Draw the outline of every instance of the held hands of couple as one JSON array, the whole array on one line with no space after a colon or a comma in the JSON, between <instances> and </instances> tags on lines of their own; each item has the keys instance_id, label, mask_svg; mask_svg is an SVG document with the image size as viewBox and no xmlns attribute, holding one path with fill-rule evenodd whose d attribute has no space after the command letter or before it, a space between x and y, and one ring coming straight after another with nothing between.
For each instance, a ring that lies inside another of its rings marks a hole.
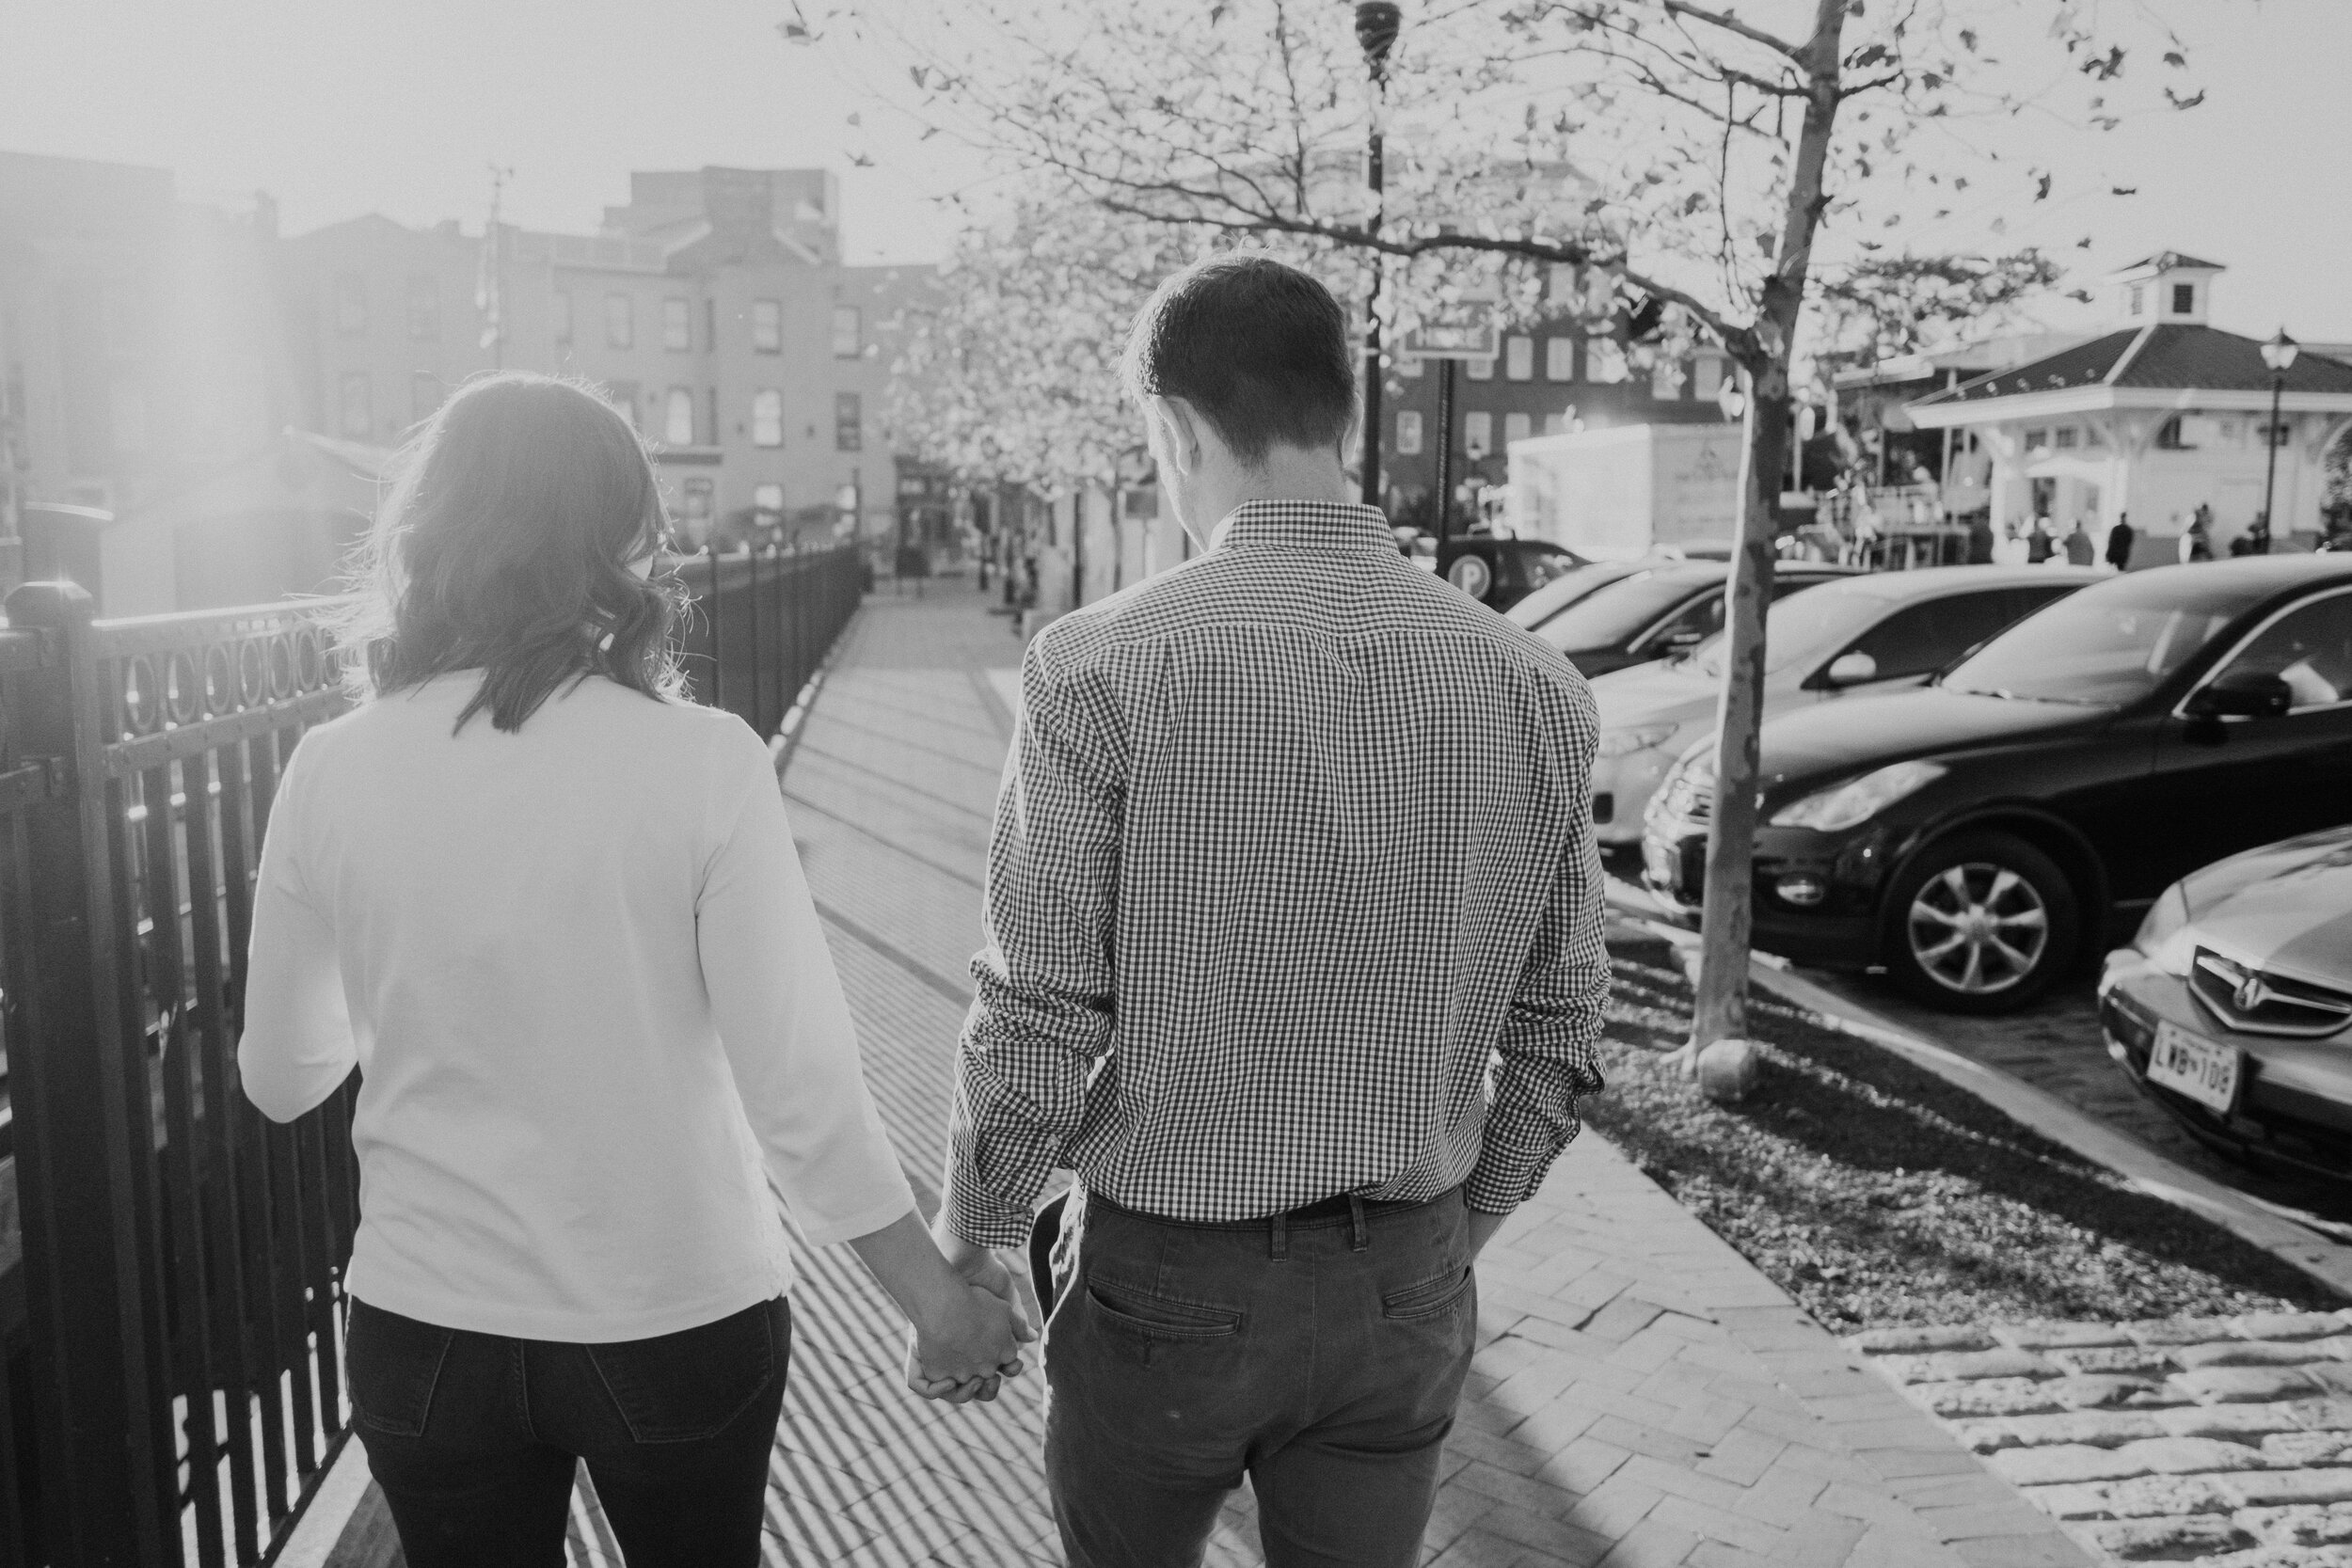
<instances>
[{"instance_id":1,"label":"held hands of couple","mask_svg":"<svg viewBox=\"0 0 2352 1568\"><path fill-rule=\"evenodd\" d=\"M993 1253L956 1239L943 1226L935 1238L959 1285L930 1321L915 1321L906 1366L907 1385L917 1394L953 1403L993 1401L1003 1379L1020 1375L1025 1369L1020 1346L1037 1338L1039 1332L1009 1271Z\"/></svg>"}]
</instances>

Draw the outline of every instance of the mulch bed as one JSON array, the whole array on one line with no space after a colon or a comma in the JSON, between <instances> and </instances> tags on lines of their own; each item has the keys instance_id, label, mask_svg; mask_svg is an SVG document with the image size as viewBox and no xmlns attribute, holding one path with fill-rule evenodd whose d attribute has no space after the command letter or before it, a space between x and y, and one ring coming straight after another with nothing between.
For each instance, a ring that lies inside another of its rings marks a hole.
<instances>
[{"instance_id":1,"label":"mulch bed","mask_svg":"<svg viewBox=\"0 0 2352 1568\"><path fill-rule=\"evenodd\" d=\"M2130 1188L2104 1167L2039 1135L1976 1097L1870 1042L1826 1030L1760 993L1751 1001L1751 1029L1764 1046L1757 1092L1739 1106L1714 1105L1661 1059L1688 1037L1691 995L1678 961L1661 941L1618 937L1611 942L1617 972L1611 1019L1601 1049L1608 1091L1582 1101L1582 1114L1644 1170L1833 1330L2029 1319L2118 1320L2345 1306L2333 1292L2271 1255L2172 1205Z\"/></svg>"}]
</instances>

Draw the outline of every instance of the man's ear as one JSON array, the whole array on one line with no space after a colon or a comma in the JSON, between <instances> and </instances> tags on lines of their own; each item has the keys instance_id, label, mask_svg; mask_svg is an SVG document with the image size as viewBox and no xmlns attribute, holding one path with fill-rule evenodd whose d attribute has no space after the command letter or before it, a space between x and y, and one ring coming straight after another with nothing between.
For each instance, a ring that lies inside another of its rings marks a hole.
<instances>
[{"instance_id":1,"label":"man's ear","mask_svg":"<svg viewBox=\"0 0 2352 1568\"><path fill-rule=\"evenodd\" d=\"M1155 458L1182 475L1189 476L1200 471L1204 454L1202 434L1206 425L1186 399L1152 395L1145 399L1145 414L1157 439Z\"/></svg>"}]
</instances>

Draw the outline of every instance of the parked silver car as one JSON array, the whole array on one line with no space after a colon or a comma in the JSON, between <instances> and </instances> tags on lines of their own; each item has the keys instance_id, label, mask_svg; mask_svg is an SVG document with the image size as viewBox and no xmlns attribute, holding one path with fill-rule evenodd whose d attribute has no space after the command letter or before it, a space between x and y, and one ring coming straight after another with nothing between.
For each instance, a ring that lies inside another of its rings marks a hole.
<instances>
[{"instance_id":1,"label":"parked silver car","mask_svg":"<svg viewBox=\"0 0 2352 1568\"><path fill-rule=\"evenodd\" d=\"M2352 1181L2352 826L2293 838L2221 860L2171 885L2154 904L2131 945L2109 955L2100 988L2101 1016L2110 1053L2139 1089L2201 1141L2232 1154Z\"/></svg>"}]
</instances>

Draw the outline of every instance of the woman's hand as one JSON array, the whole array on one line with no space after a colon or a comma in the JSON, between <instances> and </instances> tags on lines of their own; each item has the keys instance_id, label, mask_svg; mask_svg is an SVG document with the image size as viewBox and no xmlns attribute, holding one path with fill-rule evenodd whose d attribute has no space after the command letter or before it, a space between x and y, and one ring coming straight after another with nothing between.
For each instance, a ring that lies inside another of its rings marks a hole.
<instances>
[{"instance_id":1,"label":"woman's hand","mask_svg":"<svg viewBox=\"0 0 2352 1568\"><path fill-rule=\"evenodd\" d=\"M1037 1338L1037 1330L1020 1305L1009 1273L999 1266L977 1278L951 1266L912 1209L893 1224L850 1243L914 1328L905 1370L909 1387L919 1394L955 1403L993 1399L1003 1377L1019 1375L1024 1369L1019 1346Z\"/></svg>"},{"instance_id":2,"label":"woman's hand","mask_svg":"<svg viewBox=\"0 0 2352 1568\"><path fill-rule=\"evenodd\" d=\"M914 1322L906 1370L909 1387L924 1396L958 1403L993 1401L1002 1379L1020 1375L1025 1369L1020 1347L1037 1334L1018 1306L977 1285L962 1285L932 1312Z\"/></svg>"}]
</instances>

